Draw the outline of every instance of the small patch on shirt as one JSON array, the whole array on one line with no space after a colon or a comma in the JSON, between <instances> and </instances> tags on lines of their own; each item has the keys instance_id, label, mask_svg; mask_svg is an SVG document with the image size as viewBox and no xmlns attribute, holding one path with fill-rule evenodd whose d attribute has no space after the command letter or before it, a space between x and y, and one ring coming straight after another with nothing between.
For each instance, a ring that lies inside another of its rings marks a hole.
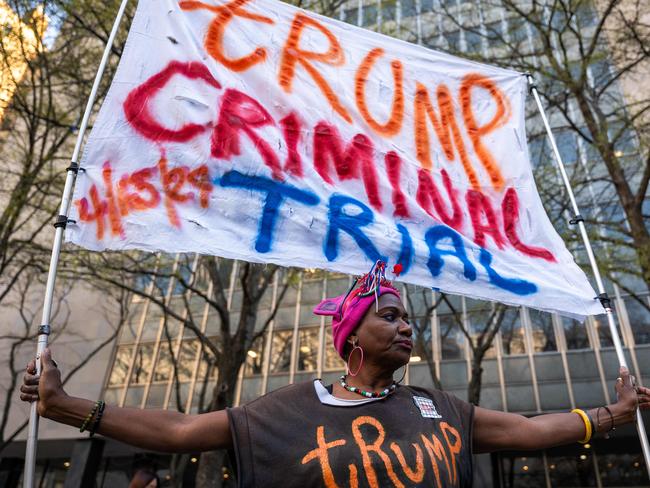
<instances>
[{"instance_id":1,"label":"small patch on shirt","mask_svg":"<svg viewBox=\"0 0 650 488\"><path fill-rule=\"evenodd\" d=\"M416 405L419 409L423 418L443 418L438 412L432 400L428 398L424 397L417 396L413 396L413 400Z\"/></svg>"}]
</instances>

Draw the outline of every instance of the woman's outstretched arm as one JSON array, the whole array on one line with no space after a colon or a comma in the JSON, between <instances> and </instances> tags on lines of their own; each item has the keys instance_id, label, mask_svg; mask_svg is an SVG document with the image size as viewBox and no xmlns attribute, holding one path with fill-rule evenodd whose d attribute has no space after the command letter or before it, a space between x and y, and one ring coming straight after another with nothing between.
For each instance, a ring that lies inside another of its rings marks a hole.
<instances>
[{"instance_id":1,"label":"woman's outstretched arm","mask_svg":"<svg viewBox=\"0 0 650 488\"><path fill-rule=\"evenodd\" d=\"M162 410L146 410L134 408L123 408L106 405L98 430L99 434L142 448L163 452L194 452L231 447L232 441L226 410L197 415L187 415L177 412ZM40 379L36 374L35 360L29 363L21 390L21 399L28 402L38 401L38 411L40 416L79 428L94 405L93 401L67 395L62 386L60 372L51 358L51 351L46 348L41 359L42 365Z\"/></svg>"},{"instance_id":2,"label":"woman's outstretched arm","mask_svg":"<svg viewBox=\"0 0 650 488\"><path fill-rule=\"evenodd\" d=\"M577 442L585 438L586 427L583 419L577 413L562 413L541 415L529 418L516 414L500 412L476 407L475 414L473 440L475 453L503 450L537 450ZM637 406L642 409L650 409L650 388L634 387L628 369L621 368L620 377L616 384L617 402L608 406L612 414L614 427L634 421ZM600 428L597 424L597 408L588 411L595 424L596 432L606 432L611 430L612 419L604 408L600 410Z\"/></svg>"}]
</instances>

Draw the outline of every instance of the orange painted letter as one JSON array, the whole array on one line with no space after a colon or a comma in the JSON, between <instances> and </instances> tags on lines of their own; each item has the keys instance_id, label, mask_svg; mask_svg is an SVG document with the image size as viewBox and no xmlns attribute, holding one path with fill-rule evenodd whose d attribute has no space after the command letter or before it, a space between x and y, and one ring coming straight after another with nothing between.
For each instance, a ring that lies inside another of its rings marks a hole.
<instances>
[{"instance_id":1,"label":"orange painted letter","mask_svg":"<svg viewBox=\"0 0 650 488\"><path fill-rule=\"evenodd\" d=\"M436 479L437 486L442 486L438 466L438 461L444 460L447 470L449 482L452 483L452 474L450 471L450 466L447 454L442 444L435 434L431 434L431 441L423 435L420 436L428 453L430 458Z\"/></svg>"},{"instance_id":2,"label":"orange painted letter","mask_svg":"<svg viewBox=\"0 0 650 488\"><path fill-rule=\"evenodd\" d=\"M314 449L305 455L302 460L302 464L305 464L315 459L318 459L320 463L324 481L326 488L338 488L329 462L328 449L346 444L346 440L341 439L330 442L325 442L324 426L319 426L317 429L317 441L318 447Z\"/></svg>"},{"instance_id":3,"label":"orange painted letter","mask_svg":"<svg viewBox=\"0 0 650 488\"><path fill-rule=\"evenodd\" d=\"M395 487L404 488L403 484L397 477L393 469L391 461L388 455L380 449L384 441L385 435L384 428L380 422L374 418L369 416L360 416L355 419L352 424L352 429L355 440L361 452L364 468L369 485L373 488L379 488L378 480L371 461L369 453L373 452L377 454L384 464L388 475ZM377 430L378 436L372 444L367 444L360 429L361 425L370 425Z\"/></svg>"},{"instance_id":4,"label":"orange painted letter","mask_svg":"<svg viewBox=\"0 0 650 488\"><path fill-rule=\"evenodd\" d=\"M505 183L497 162L487 148L483 145L481 138L487 134L504 125L510 119L510 107L507 99L494 82L488 78L478 74L469 74L464 77L460 89L460 98L465 125L477 156L488 173L495 189L502 190ZM492 119L487 123L479 127L472 109L471 90L475 87L479 87L488 91L496 103L496 110Z\"/></svg>"},{"instance_id":5,"label":"orange painted letter","mask_svg":"<svg viewBox=\"0 0 650 488\"><path fill-rule=\"evenodd\" d=\"M441 422L440 427L447 445L451 454L453 481L455 485L457 477L457 472L456 457L460 452L462 448L462 441L461 437L459 433L456 429L445 422ZM454 438L454 443L452 444L449 438L448 433L452 434Z\"/></svg>"},{"instance_id":6,"label":"orange painted letter","mask_svg":"<svg viewBox=\"0 0 650 488\"><path fill-rule=\"evenodd\" d=\"M384 50L380 48L374 48L368 54L362 62L357 71L355 78L355 93L356 103L359 111L368 125L377 133L384 136L392 136L398 134L401 129L404 113L403 74L403 66L401 62L397 60L392 60L391 65L394 82L394 91L393 100L390 118L385 124L381 124L374 119L371 114L366 103L365 92L365 86L369 73L377 59L384 54Z\"/></svg>"},{"instance_id":7,"label":"orange painted letter","mask_svg":"<svg viewBox=\"0 0 650 488\"><path fill-rule=\"evenodd\" d=\"M223 5L215 6L192 0L188 0L178 3L182 10L189 10L206 9L216 14L208 29L205 40L205 47L212 57L232 71L239 72L247 70L252 66L262 61L266 58L266 49L262 47L257 47L253 53L239 58L229 58L224 52L223 46L225 29L228 23L236 16L267 24L274 24L273 20L267 17L251 13L243 9L243 5L251 0L235 0Z\"/></svg>"},{"instance_id":8,"label":"orange painted letter","mask_svg":"<svg viewBox=\"0 0 650 488\"><path fill-rule=\"evenodd\" d=\"M332 66L341 66L344 62L344 53L334 34L314 19L300 12L295 17L281 56L279 82L282 88L287 92L291 92L293 80L295 75L296 64L300 63L314 80L334 110L345 120L349 123L353 122L349 114L325 79L309 61L314 61L328 64ZM300 41L303 30L308 26L317 29L329 40L329 48L324 52L303 51L300 47Z\"/></svg>"},{"instance_id":9,"label":"orange painted letter","mask_svg":"<svg viewBox=\"0 0 650 488\"><path fill-rule=\"evenodd\" d=\"M440 84L437 90L437 98L440 116L439 119L430 100L428 91L425 86L418 82L416 88L414 117L415 127L415 139L417 158L424 169L430 170L432 166L429 137L426 120L427 116L431 122L447 159L452 162L455 158L454 153L454 144L458 153L465 172L473 188L480 189L479 181L469 159L461 133L455 118L451 94L446 85Z\"/></svg>"},{"instance_id":10,"label":"orange painted letter","mask_svg":"<svg viewBox=\"0 0 650 488\"><path fill-rule=\"evenodd\" d=\"M394 442L389 446L396 456L406 476L414 483L419 483L423 480L425 472L423 461L423 454L420 446L416 443L412 444L416 452L415 470L411 469L406 461L404 456L399 446Z\"/></svg>"}]
</instances>

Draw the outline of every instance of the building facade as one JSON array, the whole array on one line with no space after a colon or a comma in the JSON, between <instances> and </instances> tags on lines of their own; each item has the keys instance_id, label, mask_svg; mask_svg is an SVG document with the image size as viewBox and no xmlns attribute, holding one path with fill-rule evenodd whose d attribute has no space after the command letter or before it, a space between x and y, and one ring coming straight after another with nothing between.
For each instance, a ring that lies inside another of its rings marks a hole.
<instances>
[{"instance_id":1,"label":"building facade","mask_svg":"<svg viewBox=\"0 0 650 488\"><path fill-rule=\"evenodd\" d=\"M584 325L555 315L522 308L510 308L482 365L484 371L480 405L484 407L527 415L566 411L576 407L594 407L614 401L613 385L617 375L617 361L603 317L592 317ZM135 327L124 330L117 345L112 370L105 387L105 400L115 404L144 408L176 408L194 414L204 408L217 374L204 359L200 342L181 327L172 327L146 302L141 302L142 313ZM320 378L327 383L336 381L345 367L332 346L329 325L325 318L312 315L312 309L323 297L346 293L351 277L336 274L305 271L279 304L277 314L264 334L250 350L238 382L235 404L246 403L267 392L292 383ZM535 453L506 453L478 459L477 486L644 486L647 482L640 448L634 429L623 429L610 439L596 439L589 447L575 446ZM471 347L456 321L459 317L470 333L478 332L490 310L490 304L452 296L450 305L440 304L428 318L430 323L426 333L432 355L429 359L445 390L465 399L471 372ZM642 382L650 373L650 336L648 332L649 314L633 299L617 295L615 301L629 362L634 373ZM427 358L416 350L403 379L406 384L434 387ZM205 334L215 334L218 320L211 308L198 300L196 313L204 313ZM269 289L260 312L260 324L272 311L274 289ZM235 286L227 290L232 313L236 314L242 291ZM402 287L402 294L410 294L412 309L419 309L414 297L423 300L420 290ZM178 383L174 378L174 366L168 351L170 343L175 349ZM231 271L230 283L236 283L237 264L223 266ZM174 300L174 291L183 291L170 282L168 300ZM433 301L436 293L429 290ZM428 319L416 316L414 320Z\"/></svg>"}]
</instances>

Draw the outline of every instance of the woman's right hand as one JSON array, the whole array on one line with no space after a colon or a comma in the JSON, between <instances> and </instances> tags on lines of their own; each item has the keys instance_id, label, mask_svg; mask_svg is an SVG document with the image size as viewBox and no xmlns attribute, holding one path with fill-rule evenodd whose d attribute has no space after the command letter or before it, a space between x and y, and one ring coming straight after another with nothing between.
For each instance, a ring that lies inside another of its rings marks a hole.
<instances>
[{"instance_id":1,"label":"woman's right hand","mask_svg":"<svg viewBox=\"0 0 650 488\"><path fill-rule=\"evenodd\" d=\"M47 417L47 412L59 401L67 396L63 388L60 371L52 358L50 349L46 347L41 356L41 374L37 376L36 362L32 359L27 366L21 387L21 400L29 402L38 401L37 409L40 416Z\"/></svg>"}]
</instances>

